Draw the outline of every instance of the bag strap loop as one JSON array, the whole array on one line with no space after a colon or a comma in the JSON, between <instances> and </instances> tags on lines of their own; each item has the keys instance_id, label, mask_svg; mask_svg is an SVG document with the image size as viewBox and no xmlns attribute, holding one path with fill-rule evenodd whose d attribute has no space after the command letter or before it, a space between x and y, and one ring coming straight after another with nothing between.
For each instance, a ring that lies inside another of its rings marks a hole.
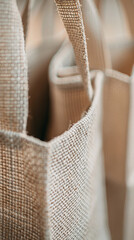
<instances>
[{"instance_id":1,"label":"bag strap loop","mask_svg":"<svg viewBox=\"0 0 134 240\"><path fill-rule=\"evenodd\" d=\"M60 14L68 34L74 49L76 59L76 63L78 64L82 78L84 86L88 90L88 94L91 102L93 95L93 91L91 83L91 78L89 70L89 64L88 59L87 46L85 32L83 21L81 8L79 0L55 0L59 14Z\"/></svg>"}]
</instances>

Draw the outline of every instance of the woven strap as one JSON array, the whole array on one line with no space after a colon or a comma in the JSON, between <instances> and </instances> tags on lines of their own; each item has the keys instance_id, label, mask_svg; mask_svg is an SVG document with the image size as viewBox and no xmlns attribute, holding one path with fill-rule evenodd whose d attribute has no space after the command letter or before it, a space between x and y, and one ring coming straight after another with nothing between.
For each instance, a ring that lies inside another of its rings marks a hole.
<instances>
[{"instance_id":1,"label":"woven strap","mask_svg":"<svg viewBox=\"0 0 134 240\"><path fill-rule=\"evenodd\" d=\"M79 0L55 0L59 13L60 14L64 24L69 36L70 40L72 43L74 50L77 64L78 64L85 88L88 89L89 97L91 101L93 94L93 92L91 84L91 79L89 70L89 66L87 50L87 46L85 32L82 15L81 8Z\"/></svg>"},{"instance_id":2,"label":"woven strap","mask_svg":"<svg viewBox=\"0 0 134 240\"><path fill-rule=\"evenodd\" d=\"M26 57L24 47L24 40L22 24L21 18L16 4L16 0L0 0L0 129L4 130L8 130L12 131L21 132L25 131L27 118L28 100L27 73Z\"/></svg>"}]
</instances>

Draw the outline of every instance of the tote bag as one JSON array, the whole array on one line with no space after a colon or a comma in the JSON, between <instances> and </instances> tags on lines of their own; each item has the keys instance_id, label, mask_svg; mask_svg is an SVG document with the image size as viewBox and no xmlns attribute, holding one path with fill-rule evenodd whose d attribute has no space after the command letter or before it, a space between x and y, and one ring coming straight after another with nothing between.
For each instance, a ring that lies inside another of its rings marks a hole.
<instances>
[{"instance_id":1,"label":"tote bag","mask_svg":"<svg viewBox=\"0 0 134 240\"><path fill-rule=\"evenodd\" d=\"M103 98L103 142L104 152L107 196L108 210L109 223L111 235L112 239L125 239L125 240L134 238L133 223L133 203L134 199L133 190L133 170L134 172L133 163L133 136L134 130L132 122L133 122L133 79L132 68L134 61L134 43L133 39L120 39L120 41L115 41L115 43L109 44L110 48L112 64L114 70L105 70L105 76ZM126 0L126 4L130 4L130 2ZM128 16L128 20L132 18L132 16ZM127 17L127 10L126 15ZM131 27L132 30L132 24Z\"/></svg>"},{"instance_id":2,"label":"tote bag","mask_svg":"<svg viewBox=\"0 0 134 240\"><path fill-rule=\"evenodd\" d=\"M111 70L106 71L106 80L104 86L104 100L103 104L104 108L103 125L104 133L103 131L104 141L104 154L106 170L106 175L107 197L108 206L109 224L111 232L112 239L125 239L125 240L134 238L134 233L132 225L133 219L133 210L132 212L134 198L133 193L133 177L132 177L134 169L132 164L134 155L133 154L133 149L132 145L133 141L133 135L134 129L132 124L133 118L133 91L134 87L133 82L132 68L134 61L134 43L133 39L121 39L110 45L111 51L112 62L113 68L118 71ZM125 2L129 4L129 0Z\"/></svg>"},{"instance_id":3,"label":"tote bag","mask_svg":"<svg viewBox=\"0 0 134 240\"><path fill-rule=\"evenodd\" d=\"M101 141L101 91L103 75L99 72L95 75L94 86L94 90L92 91L87 53L84 29L79 1L57 1L59 10L62 14L67 30L70 22L73 26L69 34L74 46L73 36L78 37L74 48L77 61L79 65L81 64L80 70L82 76L80 84L86 87L89 97L90 107L84 117L60 136L48 142L43 142L26 135L26 126L28 110L28 104L27 69L21 21L15 0L8 1L0 0L0 59L1 63L0 74L0 84L1 88L0 95L0 150L1 168L0 229L1 239L88 239L109 239L107 225L107 220L105 210L105 199L103 177L102 146ZM91 101L92 92L95 93Z\"/></svg>"}]
</instances>

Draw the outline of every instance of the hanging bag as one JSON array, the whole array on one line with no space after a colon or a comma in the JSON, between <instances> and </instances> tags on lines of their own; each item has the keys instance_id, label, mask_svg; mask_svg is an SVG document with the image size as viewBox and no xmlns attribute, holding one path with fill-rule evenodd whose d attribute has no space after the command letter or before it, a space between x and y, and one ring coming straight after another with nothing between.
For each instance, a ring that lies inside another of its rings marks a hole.
<instances>
[{"instance_id":1,"label":"hanging bag","mask_svg":"<svg viewBox=\"0 0 134 240\"><path fill-rule=\"evenodd\" d=\"M57 1L58 7L64 21L74 48L76 59L80 68L81 76L79 84L86 88L90 106L84 116L67 131L58 137L48 142L43 142L26 135L26 126L28 111L28 104L27 69L21 20L16 4L15 0L8 1L0 0L0 87L0 157L1 161L0 216L0 239L74 239L109 239L105 206L105 200L103 176L102 147L101 124L101 92L103 80L103 74L99 71L92 77L89 71L85 35L80 5L78 1ZM94 78L94 89L92 89L91 78ZM68 30L71 22L73 28ZM76 45L74 45L74 37L76 37Z\"/></svg>"}]
</instances>

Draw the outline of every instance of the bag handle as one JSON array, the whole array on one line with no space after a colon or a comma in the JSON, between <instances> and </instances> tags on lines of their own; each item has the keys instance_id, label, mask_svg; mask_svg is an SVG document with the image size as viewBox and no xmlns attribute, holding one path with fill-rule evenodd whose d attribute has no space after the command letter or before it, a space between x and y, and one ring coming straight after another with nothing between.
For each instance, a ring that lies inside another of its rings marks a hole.
<instances>
[{"instance_id":1,"label":"bag handle","mask_svg":"<svg viewBox=\"0 0 134 240\"><path fill-rule=\"evenodd\" d=\"M18 132L24 132L26 128L27 117L28 109L28 96L27 75L27 71L26 58L24 46L24 39L21 18L16 4L16 0L11 0L7 5L7 0L0 0L0 39L0 60L1 64L0 73L0 83L1 87L0 96L0 128L4 130L8 130ZM89 70L86 38L82 15L81 8L79 0L56 0L57 7L62 18L74 48L75 53L77 62L81 73L84 85L88 92L91 101L93 95L93 91L91 83L91 78ZM6 33L3 27L3 21L7 21L6 24ZM2 47L4 42L4 48Z\"/></svg>"},{"instance_id":2,"label":"bag handle","mask_svg":"<svg viewBox=\"0 0 134 240\"><path fill-rule=\"evenodd\" d=\"M91 83L91 76L89 70L89 66L87 49L87 45L83 21L81 8L79 0L55 0L59 14L60 14L68 34L74 49L76 59L76 63L78 64L82 78L84 86L88 92L90 102L92 99L93 95L93 91Z\"/></svg>"},{"instance_id":3,"label":"bag handle","mask_svg":"<svg viewBox=\"0 0 134 240\"><path fill-rule=\"evenodd\" d=\"M4 130L8 130L18 132L24 132L26 128L27 117L28 111L28 95L27 74L27 70L26 57L24 45L24 38L21 18L19 12L16 2L16 0L0 0L0 129Z\"/></svg>"}]
</instances>

